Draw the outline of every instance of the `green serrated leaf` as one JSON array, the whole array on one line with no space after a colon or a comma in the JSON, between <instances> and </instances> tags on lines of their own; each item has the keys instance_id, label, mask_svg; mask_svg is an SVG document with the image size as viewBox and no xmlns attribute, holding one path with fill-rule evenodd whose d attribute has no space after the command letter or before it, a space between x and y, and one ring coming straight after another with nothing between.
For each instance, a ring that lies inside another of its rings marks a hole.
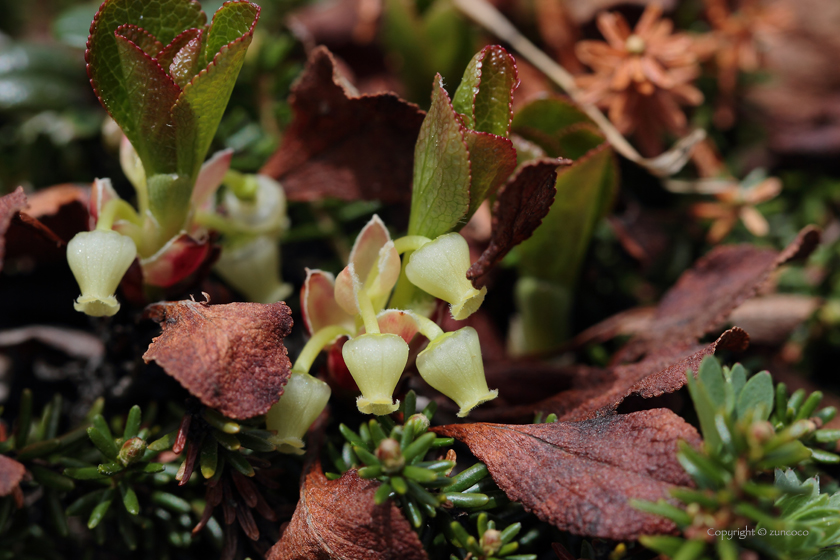
<instances>
[{"instance_id":1,"label":"green serrated leaf","mask_svg":"<svg viewBox=\"0 0 840 560\"><path fill-rule=\"evenodd\" d=\"M226 2L214 14L208 33L207 43L205 49L205 59L209 62L220 52L223 47L240 38L250 33L259 16L259 7L247 1Z\"/></svg>"},{"instance_id":2,"label":"green serrated leaf","mask_svg":"<svg viewBox=\"0 0 840 560\"><path fill-rule=\"evenodd\" d=\"M754 420L767 420L773 408L775 394L772 379L768 372L762 372L755 375L748 380L740 394L736 405L737 417L742 418L746 415L748 411L755 411Z\"/></svg>"},{"instance_id":3,"label":"green serrated leaf","mask_svg":"<svg viewBox=\"0 0 840 560\"><path fill-rule=\"evenodd\" d=\"M433 84L432 105L423 122L416 145L413 181L413 192L408 233L433 238L453 230L463 219L470 207L470 156L461 126L443 87L441 77L437 75Z\"/></svg>"},{"instance_id":4,"label":"green serrated leaf","mask_svg":"<svg viewBox=\"0 0 840 560\"><path fill-rule=\"evenodd\" d=\"M141 155L149 155L145 138L146 131L140 124L143 116L134 112L138 94L149 93L141 91L142 85L129 80L139 75L139 69L132 69L131 65L140 62L137 57L121 55L120 41L115 34L117 28L126 24L141 27L165 46L185 29L204 26L206 18L198 2L187 0L153 0L142 2L131 0L108 0L100 8L95 17L88 42L87 56L89 72L94 89L103 104ZM155 169L147 169L147 174L176 171L173 169ZM155 158L148 161L156 165L164 163ZM168 113L171 103L163 109Z\"/></svg>"},{"instance_id":5,"label":"green serrated leaf","mask_svg":"<svg viewBox=\"0 0 840 560\"><path fill-rule=\"evenodd\" d=\"M226 23L214 39L212 27L209 33L207 51L211 51L218 42L230 39L235 31L241 29L240 21L244 13L251 9L253 14L251 25L244 34L220 46L224 46L204 70L183 88L183 92L172 108L173 121L175 126L178 157L178 172L195 180L223 115L253 36L253 29L259 13L255 6L246 2L227 3L216 15ZM235 10L227 15L221 15L224 10Z\"/></svg>"}]
</instances>

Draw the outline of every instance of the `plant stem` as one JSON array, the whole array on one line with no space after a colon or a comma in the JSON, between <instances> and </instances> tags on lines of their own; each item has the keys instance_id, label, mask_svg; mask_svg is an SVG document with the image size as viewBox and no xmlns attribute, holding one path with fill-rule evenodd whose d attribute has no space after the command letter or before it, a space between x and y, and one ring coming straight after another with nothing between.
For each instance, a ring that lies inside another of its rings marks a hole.
<instances>
[{"instance_id":1,"label":"plant stem","mask_svg":"<svg viewBox=\"0 0 840 560\"><path fill-rule=\"evenodd\" d=\"M367 335L368 334L379 334L380 330L378 324L375 311L370 298L364 287L359 287L356 293L356 298L360 313L362 317Z\"/></svg>"},{"instance_id":2,"label":"plant stem","mask_svg":"<svg viewBox=\"0 0 840 560\"><path fill-rule=\"evenodd\" d=\"M411 315L417 325L420 332L424 336L430 341L432 341L445 333L437 324L425 316L415 313L411 313Z\"/></svg>"},{"instance_id":3,"label":"plant stem","mask_svg":"<svg viewBox=\"0 0 840 560\"><path fill-rule=\"evenodd\" d=\"M429 238L417 235L408 235L400 238L394 241L395 248L398 254L403 254L407 252L414 251L431 241Z\"/></svg>"},{"instance_id":4,"label":"plant stem","mask_svg":"<svg viewBox=\"0 0 840 560\"><path fill-rule=\"evenodd\" d=\"M108 201L104 206L98 217L96 225L96 229L101 230L111 230L114 222L120 219L124 219L136 225L142 224L140 218L132 206L122 199L115 198Z\"/></svg>"},{"instance_id":5,"label":"plant stem","mask_svg":"<svg viewBox=\"0 0 840 560\"><path fill-rule=\"evenodd\" d=\"M309 374L309 371L315 359L325 346L336 338L342 335L346 335L351 336L353 333L343 326L337 325L330 325L319 330L312 336L306 344L296 360L292 368L293 373Z\"/></svg>"}]
</instances>

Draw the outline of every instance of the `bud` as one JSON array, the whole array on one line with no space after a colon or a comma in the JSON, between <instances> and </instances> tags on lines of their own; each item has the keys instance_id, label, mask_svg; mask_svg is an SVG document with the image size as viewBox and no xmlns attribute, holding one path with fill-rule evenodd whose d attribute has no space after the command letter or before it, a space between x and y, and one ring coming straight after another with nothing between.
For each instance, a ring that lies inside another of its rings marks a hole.
<instances>
[{"instance_id":1,"label":"bud","mask_svg":"<svg viewBox=\"0 0 840 560\"><path fill-rule=\"evenodd\" d=\"M129 238L111 230L96 230L87 232L79 232L69 243L67 249L68 263L82 291L74 306L76 310L91 316L112 316L119 310L120 305L114 294L122 278L135 258L136 250L134 242Z\"/></svg>"},{"instance_id":2,"label":"bud","mask_svg":"<svg viewBox=\"0 0 840 560\"><path fill-rule=\"evenodd\" d=\"M436 337L417 357L417 367L423 379L433 387L453 400L461 407L458 416L463 417L478 405L493 399L498 395L498 390L489 391L485 377L478 335L473 327L465 327L459 330Z\"/></svg>"},{"instance_id":3,"label":"bud","mask_svg":"<svg viewBox=\"0 0 840 560\"><path fill-rule=\"evenodd\" d=\"M416 437L426 432L430 426L430 422L429 418L425 415L421 413L417 413L412 415L406 423L406 425L411 425L413 429L413 432Z\"/></svg>"},{"instance_id":4,"label":"bud","mask_svg":"<svg viewBox=\"0 0 840 560\"><path fill-rule=\"evenodd\" d=\"M302 438L306 433L311 425L324 409L329 399L331 391L328 385L322 381L308 374L300 373L292 373L279 401L275 403L266 415L266 425L269 430L276 431L276 435L271 437L270 441L278 446L278 451L285 453L302 454L304 445Z\"/></svg>"},{"instance_id":5,"label":"bud","mask_svg":"<svg viewBox=\"0 0 840 560\"><path fill-rule=\"evenodd\" d=\"M141 437L134 437L124 441L118 454L118 461L125 467L129 466L142 458L147 448L146 442Z\"/></svg>"},{"instance_id":6,"label":"bud","mask_svg":"<svg viewBox=\"0 0 840 560\"><path fill-rule=\"evenodd\" d=\"M486 288L477 291L466 277L470 264L469 248L465 239L459 233L450 233L439 237L423 246L411 255L405 270L408 279L415 285L430 294L451 304L451 312L454 319L459 320L466 319L479 308L485 297Z\"/></svg>"},{"instance_id":7,"label":"bud","mask_svg":"<svg viewBox=\"0 0 840 560\"><path fill-rule=\"evenodd\" d=\"M250 301L267 304L281 301L290 295L292 287L288 284L282 282L279 274L280 264L278 241L268 236L259 236L241 245L224 247L220 257L215 266L215 271L224 279L226 283L246 297Z\"/></svg>"},{"instance_id":8,"label":"bud","mask_svg":"<svg viewBox=\"0 0 840 560\"><path fill-rule=\"evenodd\" d=\"M481 536L479 545L488 557L492 556L500 550L503 544L502 541L501 532L495 529L487 529L483 535Z\"/></svg>"},{"instance_id":9,"label":"bud","mask_svg":"<svg viewBox=\"0 0 840 560\"><path fill-rule=\"evenodd\" d=\"M345 363L361 391L362 395L357 400L357 408L365 414L386 415L398 409L398 405L392 401L392 394L407 362L409 349L403 338L395 334L370 333L358 336L345 343L342 352Z\"/></svg>"},{"instance_id":10,"label":"bud","mask_svg":"<svg viewBox=\"0 0 840 560\"><path fill-rule=\"evenodd\" d=\"M383 472L387 474L394 474L400 472L405 464L405 460L399 442L392 438L387 438L382 440L376 450L375 456L381 463Z\"/></svg>"},{"instance_id":11,"label":"bud","mask_svg":"<svg viewBox=\"0 0 840 560\"><path fill-rule=\"evenodd\" d=\"M759 421L751 424L749 428L749 433L755 441L761 444L768 442L776 434L773 426L770 422L764 421Z\"/></svg>"}]
</instances>

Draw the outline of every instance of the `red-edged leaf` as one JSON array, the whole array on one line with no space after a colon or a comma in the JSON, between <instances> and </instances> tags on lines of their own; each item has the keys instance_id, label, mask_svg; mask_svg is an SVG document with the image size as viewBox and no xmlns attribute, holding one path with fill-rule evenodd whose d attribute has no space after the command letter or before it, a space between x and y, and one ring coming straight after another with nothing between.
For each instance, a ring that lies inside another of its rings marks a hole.
<instances>
[{"instance_id":1,"label":"red-edged leaf","mask_svg":"<svg viewBox=\"0 0 840 560\"><path fill-rule=\"evenodd\" d=\"M423 118L423 112L416 106L399 99L395 94L356 95L349 90L343 77L339 75L333 57L325 47L317 47L310 55L306 69L293 88L290 103L295 115L291 125L285 132L281 145L261 171L281 181L290 201L308 201L326 198L380 200L387 203L408 202L411 196L411 182L414 148Z\"/></svg>"},{"instance_id":2,"label":"red-edged leaf","mask_svg":"<svg viewBox=\"0 0 840 560\"><path fill-rule=\"evenodd\" d=\"M153 168L145 170L147 177L159 173L171 173L177 171L177 156L175 142L175 130L170 111L181 93L181 89L154 59L121 33L134 30L134 26L120 26L115 33L116 45L126 82L131 85L126 88L128 107L134 119L129 123L119 123L145 165Z\"/></svg>"},{"instance_id":3,"label":"red-edged leaf","mask_svg":"<svg viewBox=\"0 0 840 560\"><path fill-rule=\"evenodd\" d=\"M453 97L453 108L464 117L464 124L470 129L506 137L509 133L512 120L512 101L514 92L519 83L516 63L512 56L503 48L497 45L489 45L475 55L467 67L461 82Z\"/></svg>"},{"instance_id":4,"label":"red-edged leaf","mask_svg":"<svg viewBox=\"0 0 840 560\"><path fill-rule=\"evenodd\" d=\"M504 137L484 132L465 130L464 137L467 144L470 158L471 178L469 189L470 206L464 220L468 220L486 198L493 195L515 170L517 163L516 151L511 141Z\"/></svg>"},{"instance_id":5,"label":"red-edged leaf","mask_svg":"<svg viewBox=\"0 0 840 560\"><path fill-rule=\"evenodd\" d=\"M279 541L267 554L267 560L427 560L428 558L418 537L394 503L389 500L378 506L374 504L374 495L379 485L378 481L360 479L354 471L349 471L337 480L331 481L325 477L318 462L306 476L301 487L299 501L293 517Z\"/></svg>"},{"instance_id":6,"label":"red-edged leaf","mask_svg":"<svg viewBox=\"0 0 840 560\"><path fill-rule=\"evenodd\" d=\"M174 38L171 42L156 53L154 57L163 69L169 69L176 55L189 43L195 39L200 37L206 33L206 28L192 28L184 31Z\"/></svg>"},{"instance_id":7,"label":"red-edged leaf","mask_svg":"<svg viewBox=\"0 0 840 560\"><path fill-rule=\"evenodd\" d=\"M485 276L512 248L530 237L534 230L542 223L542 219L547 215L555 196L556 169L560 165L571 163L566 160L542 159L527 162L512 176L499 194L493 209L492 235L489 245L478 260L468 269L467 276L477 288L482 285Z\"/></svg>"},{"instance_id":8,"label":"red-edged leaf","mask_svg":"<svg viewBox=\"0 0 840 560\"><path fill-rule=\"evenodd\" d=\"M141 49L146 54L151 57L156 57L159 52L165 47L152 35L142 28L135 25L127 24L118 27L115 33L131 42Z\"/></svg>"},{"instance_id":9,"label":"red-edged leaf","mask_svg":"<svg viewBox=\"0 0 840 560\"><path fill-rule=\"evenodd\" d=\"M263 414L279 399L290 374L291 366L283 340L291 331L293 323L290 309L282 302L272 304L234 303L223 305L212 305L190 301L179 301L151 305L147 310L147 315L162 325L163 333L153 341L142 358L147 362L155 361L204 404L218 410L231 418L244 419Z\"/></svg>"},{"instance_id":10,"label":"red-edged leaf","mask_svg":"<svg viewBox=\"0 0 840 560\"><path fill-rule=\"evenodd\" d=\"M494 480L507 495L543 520L574 534L619 540L632 540L643 534L671 533L675 530L674 524L662 517L643 513L628 504L631 499L655 501L670 498L669 490L676 485L687 485L692 481L676 459L677 443L682 439L697 447L701 441L695 429L670 410L656 409L625 415L616 415L575 423L566 422L532 425L466 424L437 427L431 430L443 436L453 437L467 444L473 454L487 466Z\"/></svg>"}]
</instances>

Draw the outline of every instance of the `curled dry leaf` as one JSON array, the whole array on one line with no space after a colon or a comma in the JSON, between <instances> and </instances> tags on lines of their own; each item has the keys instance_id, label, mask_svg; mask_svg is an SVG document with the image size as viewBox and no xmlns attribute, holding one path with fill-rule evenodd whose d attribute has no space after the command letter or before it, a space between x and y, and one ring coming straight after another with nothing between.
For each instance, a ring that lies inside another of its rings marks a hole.
<instances>
[{"instance_id":1,"label":"curled dry leaf","mask_svg":"<svg viewBox=\"0 0 840 560\"><path fill-rule=\"evenodd\" d=\"M377 199L387 203L406 202L410 199L414 149L424 114L417 106L404 101L394 94L355 95L338 72L332 55L324 46L312 50L306 69L293 88L290 103L295 115L292 123L284 134L282 144L260 171L281 181L290 201L310 201L330 197L346 200Z\"/></svg>"},{"instance_id":2,"label":"curled dry leaf","mask_svg":"<svg viewBox=\"0 0 840 560\"><path fill-rule=\"evenodd\" d=\"M146 315L162 325L163 333L153 340L143 357L146 362L155 361L204 404L232 418L244 419L263 414L279 399L290 375L291 365L283 340L291 331L293 323L290 309L282 302L270 304L244 303L213 305L191 301L152 304L146 311Z\"/></svg>"},{"instance_id":3,"label":"curled dry leaf","mask_svg":"<svg viewBox=\"0 0 840 560\"><path fill-rule=\"evenodd\" d=\"M63 185L49 188L35 194L29 200L20 186L13 192L0 198L0 270L2 270L4 257L12 258L27 255L37 259L54 257L67 240L86 226L87 215L80 197L84 196L82 190L75 187ZM50 226L56 226L60 234L56 233Z\"/></svg>"},{"instance_id":4,"label":"curled dry leaf","mask_svg":"<svg viewBox=\"0 0 840 560\"><path fill-rule=\"evenodd\" d=\"M9 495L16 489L23 478L26 471L24 466L19 462L3 455L0 455L0 497L4 497Z\"/></svg>"},{"instance_id":5,"label":"curled dry leaf","mask_svg":"<svg viewBox=\"0 0 840 560\"><path fill-rule=\"evenodd\" d=\"M676 527L666 519L641 512L628 504L631 499L655 501L670 498L669 491L673 486L690 484L690 478L676 459L677 443L682 439L697 447L702 441L695 429L669 409L655 409L624 415L616 415L574 423L566 422L530 425L476 424L448 425L431 429L439 435L453 437L465 443L476 457L486 464L494 480L510 499L520 502L541 519L574 534L620 540L636 539L640 534L672 533Z\"/></svg>"},{"instance_id":6,"label":"curled dry leaf","mask_svg":"<svg viewBox=\"0 0 840 560\"><path fill-rule=\"evenodd\" d=\"M320 463L316 463L304 479L300 492L300 499L292 519L280 540L267 554L267 560L427 560L427 556L417 535L395 505L390 500L378 506L374 504L374 495L379 485L378 481L360 479L352 469L336 480L329 481L323 473Z\"/></svg>"},{"instance_id":7,"label":"curled dry leaf","mask_svg":"<svg viewBox=\"0 0 840 560\"><path fill-rule=\"evenodd\" d=\"M803 229L792 243L780 252L744 244L717 247L694 264L665 295L660 302L650 328L631 339L613 359L618 362L635 360L651 350L671 346L681 346L693 344L706 333L724 323L730 313L742 303L753 296L773 271L783 264L797 258L803 258L810 254L819 242L820 233L817 228L810 226Z\"/></svg>"},{"instance_id":8,"label":"curled dry leaf","mask_svg":"<svg viewBox=\"0 0 840 560\"><path fill-rule=\"evenodd\" d=\"M555 183L557 166L572 163L562 159L543 159L527 162L511 177L499 193L493 209L492 235L489 246L467 272L467 276L477 288L483 285L486 274L515 246L529 238L547 214L553 202L556 192Z\"/></svg>"}]
</instances>

